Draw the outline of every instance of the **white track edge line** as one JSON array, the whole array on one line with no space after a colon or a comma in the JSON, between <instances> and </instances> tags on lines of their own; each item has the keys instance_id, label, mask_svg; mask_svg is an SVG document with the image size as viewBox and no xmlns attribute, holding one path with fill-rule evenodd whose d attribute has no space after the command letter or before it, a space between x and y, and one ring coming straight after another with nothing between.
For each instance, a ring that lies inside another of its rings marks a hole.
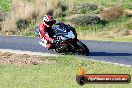
<instances>
[{"instance_id":1,"label":"white track edge line","mask_svg":"<svg viewBox=\"0 0 132 88\"><path fill-rule=\"evenodd\" d=\"M131 67L131 65L128 65L116 63L106 61L98 60L91 59L89 60L96 61L104 63L112 64L122 66Z\"/></svg>"},{"instance_id":2,"label":"white track edge line","mask_svg":"<svg viewBox=\"0 0 132 88\"><path fill-rule=\"evenodd\" d=\"M128 67L132 67L131 65L122 64L110 62L106 61L100 60L89 59L83 58L84 59L93 61L98 62L106 63L115 65Z\"/></svg>"},{"instance_id":3,"label":"white track edge line","mask_svg":"<svg viewBox=\"0 0 132 88\"><path fill-rule=\"evenodd\" d=\"M7 52L19 54L23 54L34 55L47 56L58 56L60 55L47 53L38 52L26 51L17 50L7 49L0 49L0 52Z\"/></svg>"},{"instance_id":4,"label":"white track edge line","mask_svg":"<svg viewBox=\"0 0 132 88\"><path fill-rule=\"evenodd\" d=\"M38 52L24 51L19 50L5 49L0 49L1 52L7 52L19 54L23 54L34 55L47 56L62 56L60 55L47 53ZM122 66L131 67L131 65L128 65L116 63L104 61L100 60L88 59L86 60L92 60L93 61L105 63L117 65Z\"/></svg>"}]
</instances>

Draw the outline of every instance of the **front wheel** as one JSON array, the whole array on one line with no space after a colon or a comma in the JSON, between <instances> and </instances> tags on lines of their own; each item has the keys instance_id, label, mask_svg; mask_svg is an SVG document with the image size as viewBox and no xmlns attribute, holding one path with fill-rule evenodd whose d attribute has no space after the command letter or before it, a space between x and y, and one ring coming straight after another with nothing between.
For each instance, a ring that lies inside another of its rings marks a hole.
<instances>
[{"instance_id":1,"label":"front wheel","mask_svg":"<svg viewBox=\"0 0 132 88\"><path fill-rule=\"evenodd\" d=\"M89 55L89 50L86 45L82 43L82 42L78 40L77 42L76 53L77 54L79 54L87 56Z\"/></svg>"}]
</instances>

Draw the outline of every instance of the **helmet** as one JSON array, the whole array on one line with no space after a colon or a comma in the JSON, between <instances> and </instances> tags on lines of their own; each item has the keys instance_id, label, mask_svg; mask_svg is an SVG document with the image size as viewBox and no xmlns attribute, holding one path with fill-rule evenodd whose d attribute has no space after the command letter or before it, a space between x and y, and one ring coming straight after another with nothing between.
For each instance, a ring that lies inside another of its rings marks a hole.
<instances>
[{"instance_id":1,"label":"helmet","mask_svg":"<svg viewBox=\"0 0 132 88\"><path fill-rule=\"evenodd\" d=\"M45 15L43 18L43 20L44 24L48 27L50 27L52 24L53 19L52 16L48 15Z\"/></svg>"}]
</instances>

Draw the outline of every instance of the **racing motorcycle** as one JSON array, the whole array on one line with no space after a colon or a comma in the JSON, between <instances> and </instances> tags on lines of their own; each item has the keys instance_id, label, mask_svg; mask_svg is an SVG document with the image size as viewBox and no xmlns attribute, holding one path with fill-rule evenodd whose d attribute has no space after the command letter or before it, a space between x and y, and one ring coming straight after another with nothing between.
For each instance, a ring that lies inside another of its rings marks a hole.
<instances>
[{"instance_id":1,"label":"racing motorcycle","mask_svg":"<svg viewBox=\"0 0 132 88\"><path fill-rule=\"evenodd\" d=\"M77 34L75 30L75 28L74 28L68 24L69 25L63 24L58 24L60 25L56 25L52 27L53 32L53 36L54 42L52 43L54 47L53 49L58 53L68 54L72 54L83 55L88 56L89 54L89 50L86 45L77 39ZM38 37L40 35L40 31L38 27L36 27L35 29L35 33Z\"/></svg>"}]
</instances>

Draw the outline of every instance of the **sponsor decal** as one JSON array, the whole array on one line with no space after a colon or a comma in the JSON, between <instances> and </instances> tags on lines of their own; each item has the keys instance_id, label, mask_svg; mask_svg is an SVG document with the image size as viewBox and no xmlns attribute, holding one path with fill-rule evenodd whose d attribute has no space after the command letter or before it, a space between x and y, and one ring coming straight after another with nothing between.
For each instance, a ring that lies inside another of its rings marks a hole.
<instances>
[{"instance_id":1,"label":"sponsor decal","mask_svg":"<svg viewBox=\"0 0 132 88\"><path fill-rule=\"evenodd\" d=\"M91 83L130 83L131 79L131 76L128 74L86 74L86 70L84 69L82 65L79 65L79 67L78 72L76 76L76 80L79 85L82 85L88 83L86 84Z\"/></svg>"}]
</instances>

